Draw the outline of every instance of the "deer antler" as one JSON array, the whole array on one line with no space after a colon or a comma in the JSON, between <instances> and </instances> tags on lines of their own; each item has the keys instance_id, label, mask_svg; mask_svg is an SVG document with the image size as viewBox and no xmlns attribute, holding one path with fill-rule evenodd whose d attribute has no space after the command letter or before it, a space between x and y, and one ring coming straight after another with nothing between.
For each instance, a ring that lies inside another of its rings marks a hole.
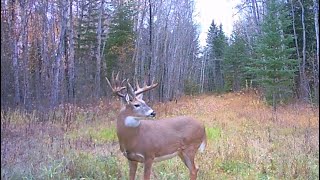
<instances>
[{"instance_id":1,"label":"deer antler","mask_svg":"<svg viewBox=\"0 0 320 180\"><path fill-rule=\"evenodd\" d=\"M133 88L129 82L129 80L127 80L127 91L128 95L132 98L135 98L136 96L135 92Z\"/></svg>"},{"instance_id":2,"label":"deer antler","mask_svg":"<svg viewBox=\"0 0 320 180\"><path fill-rule=\"evenodd\" d=\"M151 83L152 84L148 86L148 84L147 86L145 80L144 82L144 86L141 88L139 85L138 81L136 79L136 86L137 90L135 91L134 92L136 96L142 93L152 89L156 87L158 84L159 83L154 83L154 78Z\"/></svg>"},{"instance_id":3,"label":"deer antler","mask_svg":"<svg viewBox=\"0 0 320 180\"><path fill-rule=\"evenodd\" d=\"M114 76L114 72L112 72L112 80L111 78L112 83L111 84L107 77L106 78L107 81L109 85L113 92L114 93L121 97L125 97L125 95L120 92L124 89L126 89L126 87L121 85L126 81L125 79L122 81L119 80L119 71L117 74L115 79Z\"/></svg>"}]
</instances>

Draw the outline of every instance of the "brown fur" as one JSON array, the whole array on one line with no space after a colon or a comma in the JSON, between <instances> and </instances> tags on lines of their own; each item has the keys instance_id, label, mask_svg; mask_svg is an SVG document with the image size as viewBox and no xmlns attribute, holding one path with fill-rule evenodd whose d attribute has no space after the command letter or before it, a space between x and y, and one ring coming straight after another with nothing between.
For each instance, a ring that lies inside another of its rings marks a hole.
<instances>
[{"instance_id":1,"label":"brown fur","mask_svg":"<svg viewBox=\"0 0 320 180\"><path fill-rule=\"evenodd\" d=\"M204 126L198 121L190 117L183 116L159 120L140 120L140 125L137 127L129 127L125 126L124 121L127 116L131 116L134 114L128 104L126 108L120 112L117 123L117 133L119 140L121 150L130 161L130 179L134 179L137 162L144 163L145 165L145 172L144 179L150 179L151 166L155 158L171 154L177 152L179 157L181 158L188 168L190 172L190 179L195 180L197 176L197 169L194 162L195 155L201 143L206 141L206 136Z\"/></svg>"}]
</instances>

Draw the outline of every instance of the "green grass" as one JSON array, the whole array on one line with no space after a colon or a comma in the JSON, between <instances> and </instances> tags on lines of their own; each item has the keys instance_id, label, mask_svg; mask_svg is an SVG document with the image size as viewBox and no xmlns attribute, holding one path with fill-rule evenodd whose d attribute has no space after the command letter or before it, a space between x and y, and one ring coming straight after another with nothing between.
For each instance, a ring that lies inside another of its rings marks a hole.
<instances>
[{"instance_id":1,"label":"green grass","mask_svg":"<svg viewBox=\"0 0 320 180\"><path fill-rule=\"evenodd\" d=\"M103 128L99 130L95 130L93 129L89 131L89 135L93 138L94 141L98 143L102 143L112 141L117 141L116 129L114 127L110 127L108 128Z\"/></svg>"},{"instance_id":2,"label":"green grass","mask_svg":"<svg viewBox=\"0 0 320 180\"><path fill-rule=\"evenodd\" d=\"M206 130L207 139L209 140L215 140L220 138L221 136L221 129L217 127L207 127L205 128Z\"/></svg>"},{"instance_id":3,"label":"green grass","mask_svg":"<svg viewBox=\"0 0 320 180\"><path fill-rule=\"evenodd\" d=\"M67 132L66 137L72 139L72 140L83 139L89 139L95 143L98 144L102 144L110 142L114 142L117 141L117 136L115 127L112 125L108 126L110 127L96 128L98 127L88 127L85 129L76 129L72 131Z\"/></svg>"},{"instance_id":4,"label":"green grass","mask_svg":"<svg viewBox=\"0 0 320 180\"><path fill-rule=\"evenodd\" d=\"M174 157L174 158L154 164L154 169L155 177L157 177L157 179L174 180L185 180L189 179L189 171L187 167L183 164L182 160L178 157Z\"/></svg>"},{"instance_id":5,"label":"green grass","mask_svg":"<svg viewBox=\"0 0 320 180\"><path fill-rule=\"evenodd\" d=\"M224 171L225 173L233 175L237 175L242 174L240 175L245 176L250 173L249 172L251 168L251 166L247 163L239 161L235 161L231 160L229 161L225 161L223 162L219 165L220 169Z\"/></svg>"},{"instance_id":6,"label":"green grass","mask_svg":"<svg viewBox=\"0 0 320 180\"><path fill-rule=\"evenodd\" d=\"M72 179L79 179L83 178L88 179L106 179L115 180L120 178L123 177L124 172L120 170L122 169L122 168L116 156L94 156L90 154L84 153L80 153L80 154L72 158L74 159L67 165L71 168L67 172L68 176ZM124 179L126 178L121 178Z\"/></svg>"}]
</instances>

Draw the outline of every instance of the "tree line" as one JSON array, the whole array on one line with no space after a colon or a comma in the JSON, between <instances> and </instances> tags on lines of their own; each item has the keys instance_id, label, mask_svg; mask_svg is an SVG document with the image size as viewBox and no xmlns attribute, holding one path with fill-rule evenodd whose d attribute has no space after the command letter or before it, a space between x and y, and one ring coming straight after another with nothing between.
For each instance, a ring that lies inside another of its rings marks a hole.
<instances>
[{"instance_id":1,"label":"tree line","mask_svg":"<svg viewBox=\"0 0 320 180\"><path fill-rule=\"evenodd\" d=\"M222 25L218 25L213 21L208 31L207 46L202 48L199 45L199 26L195 19L196 13L194 0L101 0L97 1L89 0L1 0L1 107L23 107L29 109L51 108L60 104L69 103L85 104L112 97L104 77L110 77L113 71L119 71L123 77L130 78L131 82L138 80L140 84L154 80L160 83L158 88L146 95L148 99L161 102L175 99L185 94L234 91L247 87L261 88L265 97L273 103L292 98L297 98L311 102L318 102L319 72L318 2L309 0L303 1L298 0L282 1L278 0L262 1L243 1L237 6L239 19L234 25L234 30L230 38L225 35Z\"/></svg>"},{"instance_id":2,"label":"tree line","mask_svg":"<svg viewBox=\"0 0 320 180\"><path fill-rule=\"evenodd\" d=\"M285 1L279 0L275 0L261 1L252 0L248 1L242 1L237 7L239 20L234 24L233 32L230 38L227 38L222 30L222 26L217 25L213 20L208 33L207 45L203 53L202 64L202 73L201 90L212 91L238 91L244 88L256 88L260 89L267 102L275 108L280 103L285 103L293 99L298 99L302 101L317 104L319 103L319 31L318 17L319 6L317 1L305 0L306 1L296 0Z\"/></svg>"}]
</instances>

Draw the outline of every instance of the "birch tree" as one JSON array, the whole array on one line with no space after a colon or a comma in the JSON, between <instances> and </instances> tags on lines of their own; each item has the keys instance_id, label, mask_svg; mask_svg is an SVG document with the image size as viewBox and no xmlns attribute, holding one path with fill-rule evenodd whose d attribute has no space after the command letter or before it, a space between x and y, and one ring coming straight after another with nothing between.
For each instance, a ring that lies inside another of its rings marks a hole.
<instances>
[{"instance_id":1,"label":"birch tree","mask_svg":"<svg viewBox=\"0 0 320 180\"><path fill-rule=\"evenodd\" d=\"M317 0L313 0L314 18L315 31L316 37L316 58L313 69L314 73L314 83L315 83L314 87L315 97L316 103L319 103L319 50L320 52L319 43L319 4Z\"/></svg>"},{"instance_id":2,"label":"birch tree","mask_svg":"<svg viewBox=\"0 0 320 180\"><path fill-rule=\"evenodd\" d=\"M302 62L301 62L299 67L300 69L300 88L301 98L305 100L306 102L308 99L309 92L308 87L308 81L306 75L305 68L306 70L306 33L305 20L305 16L304 18L305 12L304 7L301 1L302 0L298 0L299 4L301 8L301 19L303 36L302 39L303 44L302 45Z\"/></svg>"},{"instance_id":3,"label":"birch tree","mask_svg":"<svg viewBox=\"0 0 320 180\"><path fill-rule=\"evenodd\" d=\"M96 96L96 98L100 97L100 88L101 76L100 78L101 72L101 45L102 39L101 41L102 35L102 17L104 6L104 1L102 0L100 3L99 13L98 17L97 34L97 40L96 57L96 69L95 80L95 84L96 92L95 90Z\"/></svg>"}]
</instances>

